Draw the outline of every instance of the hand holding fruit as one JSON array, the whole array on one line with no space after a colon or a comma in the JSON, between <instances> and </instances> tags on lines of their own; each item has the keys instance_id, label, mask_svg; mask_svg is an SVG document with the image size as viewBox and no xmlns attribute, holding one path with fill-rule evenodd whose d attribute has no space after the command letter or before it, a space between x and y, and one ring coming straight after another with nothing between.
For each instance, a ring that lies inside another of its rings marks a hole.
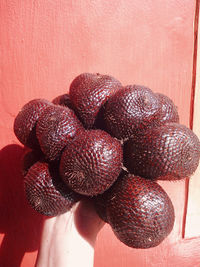
<instances>
[{"instance_id":1,"label":"hand holding fruit","mask_svg":"<svg viewBox=\"0 0 200 267\"><path fill-rule=\"evenodd\" d=\"M14 128L15 134L22 144L36 151L39 156L29 164L25 159L24 182L27 199L33 208L44 215L55 216L62 214L73 208L76 202L82 199L93 202L100 217L106 222L110 224L115 235L125 244L134 248L147 248L159 245L169 234L173 227L175 215L173 205L166 192L158 185L157 180L179 180L192 175L195 171L199 163L200 153L200 142L196 135L187 127L179 124L179 118L176 106L167 96L157 93L146 87L137 85L122 86L120 82L113 77L107 75L84 73L73 79L68 93L57 97L51 102L40 99L32 100L24 106L15 119Z\"/></svg>"},{"instance_id":2,"label":"hand holding fruit","mask_svg":"<svg viewBox=\"0 0 200 267\"><path fill-rule=\"evenodd\" d=\"M83 266L92 267L94 258L94 246L98 232L103 227L104 223L99 217L95 211L94 206L92 202L85 199L80 202L76 203L70 210L60 215L47 219L44 223L43 230L41 238L41 242L36 262L35 267L55 267L53 266L61 267L70 266L68 267Z\"/></svg>"}]
</instances>

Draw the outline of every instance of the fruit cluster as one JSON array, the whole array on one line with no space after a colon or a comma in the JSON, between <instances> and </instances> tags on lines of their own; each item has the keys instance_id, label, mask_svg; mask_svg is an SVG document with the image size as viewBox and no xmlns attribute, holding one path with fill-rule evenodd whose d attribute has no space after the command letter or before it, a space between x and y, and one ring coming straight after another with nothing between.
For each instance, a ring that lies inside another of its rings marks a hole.
<instances>
[{"instance_id":1,"label":"fruit cluster","mask_svg":"<svg viewBox=\"0 0 200 267\"><path fill-rule=\"evenodd\" d=\"M97 212L104 221L110 224L116 236L128 246L136 248L146 248L158 246L172 230L174 222L174 210L171 200L156 180L178 180L192 175L198 166L200 155L200 142L197 137L190 129L179 123L179 117L176 106L167 96L153 92L147 87L135 85L123 86L118 80L111 76L91 73L82 73L71 82L69 93L56 97L52 102L42 99L35 99L24 105L16 117L14 123L14 132L21 143L30 149L24 156L22 168L26 195L31 206L40 213L49 216L55 216L65 212L71 208L75 202L86 197L93 201Z\"/></svg>"}]
</instances>

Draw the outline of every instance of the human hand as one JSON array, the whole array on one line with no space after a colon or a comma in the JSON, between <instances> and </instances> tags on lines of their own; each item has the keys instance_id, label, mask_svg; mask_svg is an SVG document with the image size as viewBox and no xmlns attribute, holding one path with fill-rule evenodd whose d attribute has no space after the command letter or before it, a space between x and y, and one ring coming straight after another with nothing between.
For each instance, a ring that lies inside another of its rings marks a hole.
<instances>
[{"instance_id":1,"label":"human hand","mask_svg":"<svg viewBox=\"0 0 200 267\"><path fill-rule=\"evenodd\" d=\"M94 251L94 247L97 235L100 230L103 226L104 222L100 219L95 210L92 202L86 199L84 199L73 206L71 210L61 215L55 217L49 218L44 221L43 232L42 231L41 243L35 267L54 267L52 266L61 267L67 266L70 267L77 267L82 266L93 267Z\"/></svg>"}]
</instances>

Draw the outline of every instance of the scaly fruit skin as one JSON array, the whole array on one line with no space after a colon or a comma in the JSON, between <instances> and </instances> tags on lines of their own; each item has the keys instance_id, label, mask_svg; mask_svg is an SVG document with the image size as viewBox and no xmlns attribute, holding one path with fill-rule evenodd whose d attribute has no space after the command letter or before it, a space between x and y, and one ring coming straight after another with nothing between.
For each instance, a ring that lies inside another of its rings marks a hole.
<instances>
[{"instance_id":1,"label":"scaly fruit skin","mask_svg":"<svg viewBox=\"0 0 200 267\"><path fill-rule=\"evenodd\" d=\"M105 222L108 223L107 214L107 201L110 197L111 193L112 195L112 190L116 183L118 179L120 179L124 176L128 174L128 172L123 170L122 170L120 174L117 179L111 187L102 194L100 194L92 198L92 200L94 204L95 209L100 218Z\"/></svg>"},{"instance_id":2,"label":"scaly fruit skin","mask_svg":"<svg viewBox=\"0 0 200 267\"><path fill-rule=\"evenodd\" d=\"M104 119L106 126L106 130L113 136L119 139L125 139L141 131L143 131L149 127L154 125L154 121L159 118L159 113L161 110L161 104L157 96L153 93L151 89L143 86L133 85L129 85L118 91L114 95L110 97L105 106Z\"/></svg>"},{"instance_id":3,"label":"scaly fruit skin","mask_svg":"<svg viewBox=\"0 0 200 267\"><path fill-rule=\"evenodd\" d=\"M62 94L64 95L60 95L53 99L52 102L53 104L58 105L59 105L70 108L71 109L73 109L72 104L70 99L69 94Z\"/></svg>"},{"instance_id":4,"label":"scaly fruit skin","mask_svg":"<svg viewBox=\"0 0 200 267\"><path fill-rule=\"evenodd\" d=\"M175 123L169 123L162 126L153 128L146 131L143 135L134 136L124 143L124 164L131 173L147 178L151 179L174 180L182 179L191 175L194 173L198 165L200 156L200 142L197 137L190 129L183 125Z\"/></svg>"},{"instance_id":5,"label":"scaly fruit skin","mask_svg":"<svg viewBox=\"0 0 200 267\"><path fill-rule=\"evenodd\" d=\"M34 165L36 162L41 161L39 162L45 161L45 159L44 155L41 151L35 150L33 150L27 149L24 154L22 160L22 164L21 168L23 177L25 177L28 172L28 171L32 165Z\"/></svg>"},{"instance_id":6,"label":"scaly fruit skin","mask_svg":"<svg viewBox=\"0 0 200 267\"><path fill-rule=\"evenodd\" d=\"M14 123L14 132L19 141L24 145L33 149L38 149L39 147L38 141L36 137L36 133L35 128L36 130L36 124L42 111L49 106L53 104L52 103L44 99L34 99L23 106L21 110L16 117Z\"/></svg>"},{"instance_id":7,"label":"scaly fruit skin","mask_svg":"<svg viewBox=\"0 0 200 267\"><path fill-rule=\"evenodd\" d=\"M68 143L71 142L75 135L80 131L84 130L83 126L76 116L74 112L69 108L56 105L52 105L44 110L39 119L36 128L36 134L42 151L45 155L47 159L51 161L57 159L61 156L61 152Z\"/></svg>"},{"instance_id":8,"label":"scaly fruit skin","mask_svg":"<svg viewBox=\"0 0 200 267\"><path fill-rule=\"evenodd\" d=\"M167 194L158 183L149 180L129 174L116 181L112 188L112 192L107 201L107 219L112 228L114 233L120 241L130 247L137 248L148 248L158 246L169 234L173 228L175 215L174 214L174 209L171 201Z\"/></svg>"},{"instance_id":9,"label":"scaly fruit skin","mask_svg":"<svg viewBox=\"0 0 200 267\"><path fill-rule=\"evenodd\" d=\"M113 77L108 75L102 75L98 73L82 73L73 80L70 86L69 95L70 95L70 99L80 120L81 120L86 129L90 129L94 126L97 115L99 111L109 97L122 87L121 83Z\"/></svg>"},{"instance_id":10,"label":"scaly fruit skin","mask_svg":"<svg viewBox=\"0 0 200 267\"><path fill-rule=\"evenodd\" d=\"M60 164L60 174L64 182L74 191L84 195L92 196L103 193L106 190L112 185L117 178L120 172L122 163L123 156L122 149L121 145L119 141L113 138L107 133L101 130L88 130L81 133L76 137L72 143L68 145L62 154Z\"/></svg>"},{"instance_id":11,"label":"scaly fruit skin","mask_svg":"<svg viewBox=\"0 0 200 267\"><path fill-rule=\"evenodd\" d=\"M105 199L102 200L101 196L108 192L110 188L109 189L105 191L102 195L97 195L95 199L93 199L94 206L97 213L100 218L106 223L108 223L106 211L106 203Z\"/></svg>"},{"instance_id":12,"label":"scaly fruit skin","mask_svg":"<svg viewBox=\"0 0 200 267\"><path fill-rule=\"evenodd\" d=\"M56 216L70 210L74 203L80 200L81 196L72 191L63 183L55 169L51 167L48 163L38 161L30 168L24 180L25 191L27 199L32 208L41 214L48 216Z\"/></svg>"},{"instance_id":13,"label":"scaly fruit skin","mask_svg":"<svg viewBox=\"0 0 200 267\"><path fill-rule=\"evenodd\" d=\"M154 94L158 97L161 102L162 106L161 111L159 116L159 120L156 122L155 126L160 126L170 122L179 123L179 117L177 108L171 99L165 95L160 93L159 93Z\"/></svg>"}]
</instances>

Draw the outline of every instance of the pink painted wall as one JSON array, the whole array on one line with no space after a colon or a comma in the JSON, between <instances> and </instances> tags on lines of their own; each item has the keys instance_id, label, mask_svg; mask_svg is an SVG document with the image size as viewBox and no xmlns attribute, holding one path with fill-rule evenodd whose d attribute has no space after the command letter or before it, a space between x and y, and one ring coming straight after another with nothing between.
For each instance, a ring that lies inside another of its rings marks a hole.
<instances>
[{"instance_id":1,"label":"pink painted wall","mask_svg":"<svg viewBox=\"0 0 200 267\"><path fill-rule=\"evenodd\" d=\"M178 107L182 123L189 126L192 79L194 38L193 28L196 0L151 0L147 1L99 0L90 1L86 0L73 1L69 0L40 0L36 1L0 0L0 45L1 49L0 74L0 209L0 266L12 266L33 267L38 247L41 228L42 217L34 212L26 203L23 193L23 184L19 166L22 149L15 137L12 130L14 118L22 106L28 101L34 98L45 98L49 100L60 94L67 92L71 81L77 75L83 72L97 72L111 74L120 80L124 85L134 83L145 85L157 92L162 92L172 98ZM156 248L147 250L136 250L128 248L116 240L109 227L105 226L101 232L96 246L95 267L170 266L200 266L200 243L198 238L194 241L182 239L183 223L186 195L186 183L161 183L172 198L176 212L176 220L174 229L169 238Z\"/></svg>"}]
</instances>

